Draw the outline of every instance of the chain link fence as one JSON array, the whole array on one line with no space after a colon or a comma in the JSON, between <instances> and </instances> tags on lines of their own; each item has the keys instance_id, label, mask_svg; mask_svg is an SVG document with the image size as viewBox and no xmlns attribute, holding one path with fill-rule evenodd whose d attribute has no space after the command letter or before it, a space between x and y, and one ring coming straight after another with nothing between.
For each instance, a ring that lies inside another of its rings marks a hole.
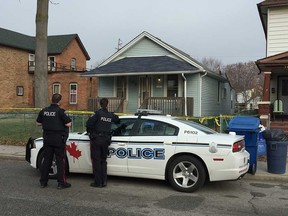
<instances>
[{"instance_id":1,"label":"chain link fence","mask_svg":"<svg viewBox=\"0 0 288 216\"><path fill-rule=\"evenodd\" d=\"M42 136L42 127L36 126L36 119L38 115L40 109L35 109L31 110L27 110L21 111L20 110L6 111L0 110L0 144L19 145L25 145L27 141L30 137L36 138ZM197 118L195 117L179 117L181 118L193 121L204 125L217 131L226 133L227 127L233 115L227 116L220 115L222 116L214 116ZM85 126L86 122L89 117L94 112L70 111L66 111L72 121L72 127L70 128L70 132L82 132L86 130Z\"/></svg>"}]
</instances>

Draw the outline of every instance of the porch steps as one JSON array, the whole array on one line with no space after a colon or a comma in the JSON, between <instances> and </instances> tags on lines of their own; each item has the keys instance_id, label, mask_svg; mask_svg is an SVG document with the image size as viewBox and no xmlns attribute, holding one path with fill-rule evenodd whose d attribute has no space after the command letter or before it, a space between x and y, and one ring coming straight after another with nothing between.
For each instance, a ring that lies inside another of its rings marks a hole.
<instances>
[{"instance_id":1,"label":"porch steps","mask_svg":"<svg viewBox=\"0 0 288 216\"><path fill-rule=\"evenodd\" d=\"M279 120L277 121L272 121L270 124L270 128L273 129L282 129L287 135L288 133L288 122L286 118L284 121Z\"/></svg>"}]
</instances>

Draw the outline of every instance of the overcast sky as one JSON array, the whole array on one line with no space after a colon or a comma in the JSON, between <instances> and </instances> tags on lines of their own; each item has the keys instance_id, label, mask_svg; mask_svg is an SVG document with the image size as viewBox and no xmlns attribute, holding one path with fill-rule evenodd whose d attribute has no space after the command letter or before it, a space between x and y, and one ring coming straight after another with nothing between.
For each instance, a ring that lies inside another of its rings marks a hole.
<instances>
[{"instance_id":1,"label":"overcast sky","mask_svg":"<svg viewBox=\"0 0 288 216\"><path fill-rule=\"evenodd\" d=\"M86 66L93 67L115 53L119 37L124 45L144 31L146 31L165 42L185 52L195 59L200 60L204 57L210 57L220 60L224 64L252 61L265 57L265 39L256 4L263 1L256 0L135 0L50 0L56 4L49 4L48 35L78 34L91 58ZM1 0L0 13L0 27L31 36L35 36L35 21L37 0Z\"/></svg>"}]
</instances>

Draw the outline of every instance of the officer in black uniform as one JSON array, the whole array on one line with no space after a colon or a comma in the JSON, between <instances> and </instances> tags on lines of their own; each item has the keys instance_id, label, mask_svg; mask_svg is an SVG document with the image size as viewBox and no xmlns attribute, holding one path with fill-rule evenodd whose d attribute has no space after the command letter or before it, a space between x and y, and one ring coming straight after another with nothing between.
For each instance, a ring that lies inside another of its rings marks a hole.
<instances>
[{"instance_id":1,"label":"officer in black uniform","mask_svg":"<svg viewBox=\"0 0 288 216\"><path fill-rule=\"evenodd\" d=\"M41 176L40 180L41 188L47 187L49 173L54 155L55 153L56 159L57 171L58 189L62 189L66 188L71 187L70 183L66 182L65 168L66 156L66 141L68 137L69 130L67 130L71 125L71 119L65 114L65 110L59 107L62 96L56 93L52 97L52 104L48 107L42 109L39 113L36 121L37 125L42 125L43 131L44 153L44 157L43 168L41 171Z\"/></svg>"},{"instance_id":2,"label":"officer in black uniform","mask_svg":"<svg viewBox=\"0 0 288 216\"><path fill-rule=\"evenodd\" d=\"M89 118L86 123L87 131L89 133L90 141L91 158L92 162L94 179L94 182L89 185L95 187L105 187L107 184L107 161L108 147L111 143L111 128L112 122L116 123L116 124L120 122L119 117L113 113L107 111L108 99L103 97L100 101L101 108L97 111L96 111L94 115Z\"/></svg>"}]
</instances>

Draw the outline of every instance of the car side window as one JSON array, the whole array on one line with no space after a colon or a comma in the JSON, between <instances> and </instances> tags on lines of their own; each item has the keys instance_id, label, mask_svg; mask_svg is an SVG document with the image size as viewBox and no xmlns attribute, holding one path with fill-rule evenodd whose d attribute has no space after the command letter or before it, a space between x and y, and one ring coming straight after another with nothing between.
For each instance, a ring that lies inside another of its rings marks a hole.
<instances>
[{"instance_id":1,"label":"car side window","mask_svg":"<svg viewBox=\"0 0 288 216\"><path fill-rule=\"evenodd\" d=\"M111 129L112 131L112 136L129 136L136 121L136 119L121 119L120 124L118 124L112 123Z\"/></svg>"},{"instance_id":2,"label":"car side window","mask_svg":"<svg viewBox=\"0 0 288 216\"><path fill-rule=\"evenodd\" d=\"M136 136L170 136L177 135L179 130L178 128L172 125L168 124L164 122L157 121L151 120L147 120L143 119L142 118L141 123L137 131Z\"/></svg>"}]
</instances>

